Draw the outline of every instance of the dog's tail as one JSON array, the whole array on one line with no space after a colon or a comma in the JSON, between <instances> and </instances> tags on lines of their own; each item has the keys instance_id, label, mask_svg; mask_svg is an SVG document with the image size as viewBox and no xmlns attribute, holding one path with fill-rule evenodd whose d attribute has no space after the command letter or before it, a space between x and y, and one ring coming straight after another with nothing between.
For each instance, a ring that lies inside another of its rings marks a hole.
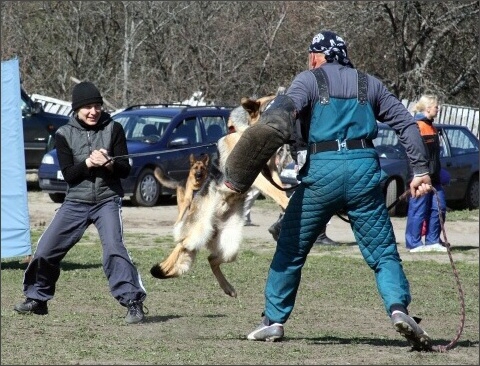
<instances>
[{"instance_id":1,"label":"dog's tail","mask_svg":"<svg viewBox=\"0 0 480 366\"><path fill-rule=\"evenodd\" d=\"M181 182L175 180L169 177L165 174L161 168L157 167L154 170L154 175L157 180L165 187L169 188L170 189L175 189L180 186L181 186Z\"/></svg>"},{"instance_id":2,"label":"dog's tail","mask_svg":"<svg viewBox=\"0 0 480 366\"><path fill-rule=\"evenodd\" d=\"M191 251L184 248L182 244L177 244L177 245L172 252L163 262L153 265L150 271L151 275L156 278L163 279L169 278L178 277L185 273L190 269L192 264L195 259L196 255L196 251Z\"/></svg>"}]
</instances>

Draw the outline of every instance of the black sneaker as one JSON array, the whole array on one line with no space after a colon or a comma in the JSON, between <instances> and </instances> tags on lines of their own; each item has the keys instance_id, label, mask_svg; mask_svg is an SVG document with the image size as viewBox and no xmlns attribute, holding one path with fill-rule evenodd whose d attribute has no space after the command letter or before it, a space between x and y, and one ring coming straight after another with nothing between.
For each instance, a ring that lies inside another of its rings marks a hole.
<instances>
[{"instance_id":1,"label":"black sneaker","mask_svg":"<svg viewBox=\"0 0 480 366\"><path fill-rule=\"evenodd\" d=\"M270 323L267 317L264 317L261 324L253 331L247 335L247 340L273 342L282 340L284 336L284 331L283 324L277 323Z\"/></svg>"},{"instance_id":2,"label":"black sneaker","mask_svg":"<svg viewBox=\"0 0 480 366\"><path fill-rule=\"evenodd\" d=\"M418 321L406 314L402 312L397 310L392 313L391 319L393 324L396 329L401 335L405 337L414 350L421 351L431 351L432 347L430 338L426 332L418 325L419 319Z\"/></svg>"},{"instance_id":3,"label":"black sneaker","mask_svg":"<svg viewBox=\"0 0 480 366\"><path fill-rule=\"evenodd\" d=\"M340 244L330 239L325 233L321 233L317 238L314 244L317 245L337 246Z\"/></svg>"},{"instance_id":4,"label":"black sneaker","mask_svg":"<svg viewBox=\"0 0 480 366\"><path fill-rule=\"evenodd\" d=\"M36 300L34 299L28 298L22 303L17 304L13 307L15 311L21 314L31 314L44 315L48 314L48 309L47 302L45 301Z\"/></svg>"},{"instance_id":5,"label":"black sneaker","mask_svg":"<svg viewBox=\"0 0 480 366\"><path fill-rule=\"evenodd\" d=\"M269 227L268 231L272 236L275 241L277 241L278 240L282 224L284 213L281 213L277 221Z\"/></svg>"},{"instance_id":6,"label":"black sneaker","mask_svg":"<svg viewBox=\"0 0 480 366\"><path fill-rule=\"evenodd\" d=\"M143 308L143 303L139 301L129 301L127 304L127 314L125 318L125 321L130 324L134 324L142 322L145 314Z\"/></svg>"}]
</instances>

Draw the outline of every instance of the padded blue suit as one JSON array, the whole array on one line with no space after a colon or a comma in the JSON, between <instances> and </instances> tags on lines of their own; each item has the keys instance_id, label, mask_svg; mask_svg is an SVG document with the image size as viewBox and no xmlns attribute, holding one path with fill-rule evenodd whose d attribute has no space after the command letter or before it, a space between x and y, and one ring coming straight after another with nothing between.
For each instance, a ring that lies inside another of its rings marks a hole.
<instances>
[{"instance_id":1,"label":"padded blue suit","mask_svg":"<svg viewBox=\"0 0 480 366\"><path fill-rule=\"evenodd\" d=\"M347 212L355 238L365 261L374 272L377 286L387 313L390 317L392 305L400 305L407 308L411 301L409 285L402 266L391 221L385 203L380 184L386 177L380 167L378 155L373 147L350 149L339 146L338 151L323 151L314 153L309 149L306 163L301 169L297 178L301 183L292 196L286 209L276 250L269 271L265 289L266 300L264 313L271 322L285 323L293 310L302 270L308 254L322 227L326 225L330 218L342 208ZM328 103L321 103L316 79L311 70L303 72L296 76L286 94L292 99L299 114L297 129L310 146L318 142L366 139L371 140L377 136L377 120L387 123L394 128L410 156L414 172L425 170L426 162L418 132L411 130L417 128L414 120L400 101L387 90L379 80L367 74L367 98L363 102L357 99L358 95L357 70L332 62L320 66L325 72L329 98Z\"/></svg>"}]
</instances>

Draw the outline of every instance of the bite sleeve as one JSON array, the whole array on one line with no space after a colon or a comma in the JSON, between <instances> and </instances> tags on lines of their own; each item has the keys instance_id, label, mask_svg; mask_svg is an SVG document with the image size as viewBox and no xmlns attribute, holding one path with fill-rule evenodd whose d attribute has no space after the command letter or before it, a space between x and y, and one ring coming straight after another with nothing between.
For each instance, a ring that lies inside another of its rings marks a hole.
<instances>
[{"instance_id":1,"label":"bite sleeve","mask_svg":"<svg viewBox=\"0 0 480 366\"><path fill-rule=\"evenodd\" d=\"M295 120L296 113L294 104L291 98L286 95L280 95L273 99L262 114L258 122L244 131L238 142L226 160L225 171L226 178L225 183L229 188L241 193L246 192L251 186L263 167L278 149L281 145L288 143Z\"/></svg>"}]
</instances>

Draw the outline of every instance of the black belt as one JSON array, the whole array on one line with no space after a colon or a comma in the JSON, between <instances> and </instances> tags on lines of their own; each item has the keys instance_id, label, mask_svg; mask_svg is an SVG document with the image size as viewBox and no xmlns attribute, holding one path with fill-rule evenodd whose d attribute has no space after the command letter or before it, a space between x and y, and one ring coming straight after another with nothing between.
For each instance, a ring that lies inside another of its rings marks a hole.
<instances>
[{"instance_id":1,"label":"black belt","mask_svg":"<svg viewBox=\"0 0 480 366\"><path fill-rule=\"evenodd\" d=\"M331 151L340 151L342 148L346 150L359 149L370 148L374 148L372 140L363 139L347 140L342 141L338 140L334 140L314 143L310 144L309 149L310 153L313 154L320 152Z\"/></svg>"}]
</instances>

